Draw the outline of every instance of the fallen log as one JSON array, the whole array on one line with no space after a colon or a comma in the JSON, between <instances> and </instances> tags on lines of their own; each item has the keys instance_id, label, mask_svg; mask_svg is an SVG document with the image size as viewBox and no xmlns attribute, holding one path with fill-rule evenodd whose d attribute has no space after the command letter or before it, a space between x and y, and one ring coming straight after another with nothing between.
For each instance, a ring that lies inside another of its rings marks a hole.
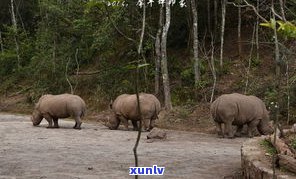
<instances>
[{"instance_id":1,"label":"fallen log","mask_svg":"<svg viewBox=\"0 0 296 179\"><path fill-rule=\"evenodd\" d=\"M282 167L287 170L291 172L296 173L296 159L290 156L280 154L278 155L279 163L280 167Z\"/></svg>"},{"instance_id":2,"label":"fallen log","mask_svg":"<svg viewBox=\"0 0 296 179\"><path fill-rule=\"evenodd\" d=\"M293 125L292 125L291 129L283 129L283 134L284 136L288 134L296 133L296 123Z\"/></svg>"},{"instance_id":3,"label":"fallen log","mask_svg":"<svg viewBox=\"0 0 296 179\"><path fill-rule=\"evenodd\" d=\"M281 154L289 156L295 158L295 154L291 151L288 145L281 139L280 139L279 135L280 137L280 132L277 132L273 134L268 136L267 139L267 140L271 142L272 144L276 149L278 154ZM279 131L279 129L276 130Z\"/></svg>"}]
</instances>

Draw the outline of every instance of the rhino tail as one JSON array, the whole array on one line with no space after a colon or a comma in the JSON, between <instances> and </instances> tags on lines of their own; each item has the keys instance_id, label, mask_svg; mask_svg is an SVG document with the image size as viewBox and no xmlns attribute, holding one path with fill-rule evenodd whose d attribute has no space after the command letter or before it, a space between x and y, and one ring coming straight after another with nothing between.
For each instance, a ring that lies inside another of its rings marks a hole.
<instances>
[{"instance_id":1,"label":"rhino tail","mask_svg":"<svg viewBox=\"0 0 296 179\"><path fill-rule=\"evenodd\" d=\"M85 106L82 110L80 117L83 118L85 115L86 117L86 108Z\"/></svg>"},{"instance_id":2,"label":"rhino tail","mask_svg":"<svg viewBox=\"0 0 296 179\"><path fill-rule=\"evenodd\" d=\"M216 104L213 104L213 112L212 116L214 120L214 122L217 117L217 111L220 101L220 99L216 99L218 100L213 102Z\"/></svg>"},{"instance_id":3,"label":"rhino tail","mask_svg":"<svg viewBox=\"0 0 296 179\"><path fill-rule=\"evenodd\" d=\"M155 119L159 119L158 114L159 114L161 110L161 105L159 110L158 107L158 106L156 102L154 102L154 117Z\"/></svg>"}]
</instances>

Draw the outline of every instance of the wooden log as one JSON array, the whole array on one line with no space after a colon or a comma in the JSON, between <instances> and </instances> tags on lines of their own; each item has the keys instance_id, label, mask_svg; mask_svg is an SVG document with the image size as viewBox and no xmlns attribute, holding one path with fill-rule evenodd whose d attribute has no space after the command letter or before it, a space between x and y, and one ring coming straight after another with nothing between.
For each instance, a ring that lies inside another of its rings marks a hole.
<instances>
[{"instance_id":1,"label":"wooden log","mask_svg":"<svg viewBox=\"0 0 296 179\"><path fill-rule=\"evenodd\" d=\"M296 133L296 123L293 125L292 125L291 129L283 129L283 134L284 136L288 134L291 134Z\"/></svg>"},{"instance_id":2,"label":"wooden log","mask_svg":"<svg viewBox=\"0 0 296 179\"><path fill-rule=\"evenodd\" d=\"M280 134L279 133L275 133L273 134L268 136L267 139L268 140L269 140L276 149L278 154L288 155L289 156L294 158L295 156L295 155L290 149L288 145L281 139L279 137ZM276 135L276 140L274 140L274 135ZM279 131L278 129L277 131Z\"/></svg>"},{"instance_id":3,"label":"wooden log","mask_svg":"<svg viewBox=\"0 0 296 179\"><path fill-rule=\"evenodd\" d=\"M280 154L278 155L279 163L280 167L282 167L286 169L291 172L296 173L296 159L290 156Z\"/></svg>"}]
</instances>

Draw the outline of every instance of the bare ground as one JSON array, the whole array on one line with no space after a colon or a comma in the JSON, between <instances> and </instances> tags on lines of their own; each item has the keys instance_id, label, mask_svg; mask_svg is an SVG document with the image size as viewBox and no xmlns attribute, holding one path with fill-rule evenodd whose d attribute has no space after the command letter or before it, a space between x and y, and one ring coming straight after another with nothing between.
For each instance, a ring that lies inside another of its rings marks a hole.
<instances>
[{"instance_id":1,"label":"bare ground","mask_svg":"<svg viewBox=\"0 0 296 179\"><path fill-rule=\"evenodd\" d=\"M138 133L133 131L111 130L100 124L89 124L83 123L82 130L73 130L74 121L59 120L61 129L46 129L47 122L43 121L39 127L33 127L28 116L0 114L0 179L18 178L31 179L48 179L76 179L80 178L85 179L110 178L134 178L128 174L129 172L129 167L134 165L134 157L132 151L137 134ZM146 138L147 133L143 133L138 150L140 166L150 167L154 164L165 168L164 176L142 176L139 178L189 178L208 179L227 178L240 170L240 148L243 142L247 138L225 139L219 139L215 135L192 132L187 132L167 130L167 139L156 141L149 143Z\"/></svg>"}]
</instances>

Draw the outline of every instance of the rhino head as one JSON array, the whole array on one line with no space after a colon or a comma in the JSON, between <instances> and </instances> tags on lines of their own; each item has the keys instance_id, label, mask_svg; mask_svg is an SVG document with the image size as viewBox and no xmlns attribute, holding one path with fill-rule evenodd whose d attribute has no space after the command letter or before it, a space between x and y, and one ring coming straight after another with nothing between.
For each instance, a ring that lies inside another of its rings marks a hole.
<instances>
[{"instance_id":1,"label":"rhino head","mask_svg":"<svg viewBox=\"0 0 296 179\"><path fill-rule=\"evenodd\" d=\"M272 134L274 131L273 127L272 122L269 121L269 118L268 118L261 120L258 126L258 129L261 134L266 135Z\"/></svg>"},{"instance_id":2,"label":"rhino head","mask_svg":"<svg viewBox=\"0 0 296 179\"><path fill-rule=\"evenodd\" d=\"M31 120L33 124L33 126L36 126L40 124L43 118L42 114L39 112L35 110L32 115Z\"/></svg>"},{"instance_id":3,"label":"rhino head","mask_svg":"<svg viewBox=\"0 0 296 179\"><path fill-rule=\"evenodd\" d=\"M115 114L112 114L111 117L108 117L107 124L106 125L109 129L114 130L115 130L119 127L120 121Z\"/></svg>"}]
</instances>

